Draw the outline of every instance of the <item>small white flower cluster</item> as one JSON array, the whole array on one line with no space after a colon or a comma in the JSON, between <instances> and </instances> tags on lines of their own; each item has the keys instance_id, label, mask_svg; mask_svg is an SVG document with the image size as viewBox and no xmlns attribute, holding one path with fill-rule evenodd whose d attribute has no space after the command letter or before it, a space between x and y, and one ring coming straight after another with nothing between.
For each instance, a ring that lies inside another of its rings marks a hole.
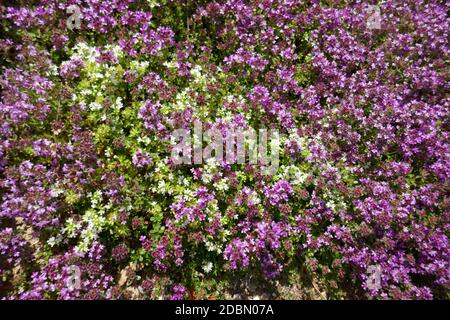
<instances>
[{"instance_id":1,"label":"small white flower cluster","mask_svg":"<svg viewBox=\"0 0 450 320\"><path fill-rule=\"evenodd\" d=\"M218 183L214 184L215 189L219 191L225 191L229 190L228 179L229 178L222 178Z\"/></svg>"},{"instance_id":2,"label":"small white flower cluster","mask_svg":"<svg viewBox=\"0 0 450 320\"><path fill-rule=\"evenodd\" d=\"M50 247L54 247L56 245L61 244L59 243L64 242L64 239L62 235L60 234L59 233L56 237L54 236L50 237L47 241L47 243Z\"/></svg>"},{"instance_id":3,"label":"small white flower cluster","mask_svg":"<svg viewBox=\"0 0 450 320\"><path fill-rule=\"evenodd\" d=\"M156 166L152 174L149 173L146 177L154 179L154 186L150 188L151 191L160 194L165 194L172 195L178 192L175 187L176 183L180 180L168 169L167 161L160 161L156 163ZM189 182L186 178L181 181L185 186L189 185ZM184 194L189 194L188 192Z\"/></svg>"},{"instance_id":4,"label":"small white flower cluster","mask_svg":"<svg viewBox=\"0 0 450 320\"><path fill-rule=\"evenodd\" d=\"M74 238L77 234L78 232L81 228L82 227L80 223L76 223L73 218L70 218L66 220L66 225L63 229L63 233L64 233L70 238Z\"/></svg>"},{"instance_id":5,"label":"small white flower cluster","mask_svg":"<svg viewBox=\"0 0 450 320\"><path fill-rule=\"evenodd\" d=\"M322 197L326 200L326 206L336 213L339 211L344 211L347 209L347 205L344 200L342 196L338 194L330 192L331 191L326 191Z\"/></svg>"},{"instance_id":6,"label":"small white flower cluster","mask_svg":"<svg viewBox=\"0 0 450 320\"><path fill-rule=\"evenodd\" d=\"M204 87L207 85L208 79L207 81L207 76L203 73L202 72L202 67L199 65L197 65L191 69L190 72L193 78L193 82L196 84L200 84L203 88Z\"/></svg>"},{"instance_id":7,"label":"small white flower cluster","mask_svg":"<svg viewBox=\"0 0 450 320\"><path fill-rule=\"evenodd\" d=\"M219 165L214 157L211 158L208 158L204 167L204 171L202 177L202 182L206 184L208 184L211 182L214 175L214 174L218 172L219 176L222 173L217 171Z\"/></svg>"},{"instance_id":8,"label":"small white flower cluster","mask_svg":"<svg viewBox=\"0 0 450 320\"><path fill-rule=\"evenodd\" d=\"M208 262L206 263L202 266L202 270L203 269L205 273L209 273L211 272L213 267L213 263L212 262Z\"/></svg>"},{"instance_id":9,"label":"small white flower cluster","mask_svg":"<svg viewBox=\"0 0 450 320\"><path fill-rule=\"evenodd\" d=\"M276 176L276 180L285 180L289 181L291 185L296 186L301 185L305 182L308 177L308 174L304 172L298 167L295 165L284 165L280 166L280 174Z\"/></svg>"},{"instance_id":10,"label":"small white flower cluster","mask_svg":"<svg viewBox=\"0 0 450 320\"><path fill-rule=\"evenodd\" d=\"M261 203L261 200L256 192L252 192L248 197L248 201L247 199L249 205L257 205Z\"/></svg>"},{"instance_id":11,"label":"small white flower cluster","mask_svg":"<svg viewBox=\"0 0 450 320\"><path fill-rule=\"evenodd\" d=\"M122 104L123 99L121 97L117 97L115 102L112 107L113 109L117 110L121 110L123 107L123 102Z\"/></svg>"},{"instance_id":12,"label":"small white flower cluster","mask_svg":"<svg viewBox=\"0 0 450 320\"><path fill-rule=\"evenodd\" d=\"M73 94L72 99L74 102L78 102L83 105L87 105L91 111L98 111L103 109L101 102L102 102L107 95L105 92L108 84L117 84L121 81L123 71L121 66L98 63L95 59L99 57L99 52L93 47L83 42L80 42L74 48L74 52L71 57L71 59L81 59L85 62L84 72L86 72L86 79L89 79L88 83L84 82L80 83L79 94ZM112 51L115 56L119 58L123 56L123 52L119 46L106 45L103 49ZM123 107L121 98L117 98L113 108L119 110Z\"/></svg>"},{"instance_id":13,"label":"small white flower cluster","mask_svg":"<svg viewBox=\"0 0 450 320\"><path fill-rule=\"evenodd\" d=\"M222 244L218 244L208 240L205 240L205 244L207 251L211 252L215 252L219 254L221 254L223 251L223 246Z\"/></svg>"},{"instance_id":14,"label":"small white flower cluster","mask_svg":"<svg viewBox=\"0 0 450 320\"><path fill-rule=\"evenodd\" d=\"M148 65L149 67L149 62L147 61L138 61L134 60L130 62L130 64L129 69L139 74L140 75L144 75L147 71Z\"/></svg>"},{"instance_id":15,"label":"small white flower cluster","mask_svg":"<svg viewBox=\"0 0 450 320\"><path fill-rule=\"evenodd\" d=\"M161 5L160 1L161 2L162 1L156 0L147 0L147 2L152 10L155 7L160 7Z\"/></svg>"},{"instance_id":16,"label":"small white flower cluster","mask_svg":"<svg viewBox=\"0 0 450 320\"><path fill-rule=\"evenodd\" d=\"M177 93L175 97L174 102L166 105L163 105L161 109L160 110L162 114L166 115L170 115L175 111L181 112L187 109L188 108L195 108L196 104L196 103L191 97L188 93L189 92L189 88L187 88L182 91Z\"/></svg>"},{"instance_id":17,"label":"small white flower cluster","mask_svg":"<svg viewBox=\"0 0 450 320\"><path fill-rule=\"evenodd\" d=\"M58 75L58 67L56 65L52 64L53 65L50 65L48 69L45 74L47 75L45 76L54 76Z\"/></svg>"},{"instance_id":18,"label":"small white flower cluster","mask_svg":"<svg viewBox=\"0 0 450 320\"><path fill-rule=\"evenodd\" d=\"M143 144L147 146L151 144L152 140L152 138L148 136L144 135L145 136L141 136L137 138L137 142L141 144Z\"/></svg>"},{"instance_id":19,"label":"small white flower cluster","mask_svg":"<svg viewBox=\"0 0 450 320\"><path fill-rule=\"evenodd\" d=\"M83 42L79 42L73 47L74 53L72 54L72 58L80 58L85 61L96 63L96 59L99 55L99 54L96 49L96 47L90 46L87 43Z\"/></svg>"},{"instance_id":20,"label":"small white flower cluster","mask_svg":"<svg viewBox=\"0 0 450 320\"><path fill-rule=\"evenodd\" d=\"M91 204L91 208L85 211L84 215L82 217L81 221L75 222L73 218L67 219L62 232L69 238L74 238L79 234L81 240L76 247L76 251L81 252L86 252L94 240L98 238L98 234L103 230L107 223L105 216L107 211L108 211L112 208L112 204L102 205L103 196L101 191L96 191L96 192L88 194ZM51 239L49 245L54 245L58 239L56 238L55 240Z\"/></svg>"}]
</instances>

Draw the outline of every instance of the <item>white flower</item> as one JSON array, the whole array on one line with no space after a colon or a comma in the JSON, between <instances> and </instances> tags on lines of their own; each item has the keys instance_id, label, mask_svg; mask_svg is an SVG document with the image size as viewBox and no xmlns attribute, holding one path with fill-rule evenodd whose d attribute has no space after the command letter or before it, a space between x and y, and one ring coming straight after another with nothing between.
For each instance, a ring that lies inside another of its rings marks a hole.
<instances>
[{"instance_id":1,"label":"white flower","mask_svg":"<svg viewBox=\"0 0 450 320\"><path fill-rule=\"evenodd\" d=\"M208 262L204 265L203 265L202 269L207 273L211 272L213 266L212 262Z\"/></svg>"},{"instance_id":2,"label":"white flower","mask_svg":"<svg viewBox=\"0 0 450 320\"><path fill-rule=\"evenodd\" d=\"M57 243L57 241L55 237L52 237L48 239L47 244L51 247L55 246Z\"/></svg>"},{"instance_id":3,"label":"white flower","mask_svg":"<svg viewBox=\"0 0 450 320\"><path fill-rule=\"evenodd\" d=\"M227 183L228 179L226 178L224 178L220 180L215 186L216 189L220 191L226 191L230 188L229 187Z\"/></svg>"},{"instance_id":4,"label":"white flower","mask_svg":"<svg viewBox=\"0 0 450 320\"><path fill-rule=\"evenodd\" d=\"M56 65L51 65L48 69L47 74L48 76L53 75L57 75L58 73L58 69Z\"/></svg>"},{"instance_id":5,"label":"white flower","mask_svg":"<svg viewBox=\"0 0 450 320\"><path fill-rule=\"evenodd\" d=\"M255 192L253 195L253 193L249 196L249 200L248 201L249 205L258 205L261 201L257 194Z\"/></svg>"},{"instance_id":6,"label":"white flower","mask_svg":"<svg viewBox=\"0 0 450 320\"><path fill-rule=\"evenodd\" d=\"M213 243L207 240L205 242L206 249L210 252L214 251L220 254L221 252L222 254L222 250L220 246Z\"/></svg>"},{"instance_id":7,"label":"white flower","mask_svg":"<svg viewBox=\"0 0 450 320\"><path fill-rule=\"evenodd\" d=\"M195 78L201 78L202 75L201 72L202 69L200 65L196 65L195 67L191 69L191 75Z\"/></svg>"},{"instance_id":8,"label":"white flower","mask_svg":"<svg viewBox=\"0 0 450 320\"><path fill-rule=\"evenodd\" d=\"M163 63L164 66L170 69L174 69L177 68L178 64L178 62L170 61L171 62L167 61Z\"/></svg>"},{"instance_id":9,"label":"white flower","mask_svg":"<svg viewBox=\"0 0 450 320\"><path fill-rule=\"evenodd\" d=\"M118 110L120 110L123 106L122 99L121 97L117 97L116 101L114 105L114 108Z\"/></svg>"},{"instance_id":10,"label":"white flower","mask_svg":"<svg viewBox=\"0 0 450 320\"><path fill-rule=\"evenodd\" d=\"M102 105L96 102L92 102L89 104L89 108L92 110L98 110L102 109Z\"/></svg>"},{"instance_id":11,"label":"white flower","mask_svg":"<svg viewBox=\"0 0 450 320\"><path fill-rule=\"evenodd\" d=\"M206 184L210 183L212 180L213 175L211 174L206 174L206 173L202 175L202 182Z\"/></svg>"},{"instance_id":12,"label":"white flower","mask_svg":"<svg viewBox=\"0 0 450 320\"><path fill-rule=\"evenodd\" d=\"M153 9L154 7L158 7L161 5L157 2L159 1L153 0L147 0L148 3L151 9Z\"/></svg>"},{"instance_id":13,"label":"white flower","mask_svg":"<svg viewBox=\"0 0 450 320\"><path fill-rule=\"evenodd\" d=\"M92 90L88 89L84 89L80 91L80 94L83 96L91 95L92 94Z\"/></svg>"},{"instance_id":14,"label":"white flower","mask_svg":"<svg viewBox=\"0 0 450 320\"><path fill-rule=\"evenodd\" d=\"M66 233L68 236L68 237L72 238L76 236L76 231L80 229L81 227L81 225L74 222L75 221L71 218L70 218L66 220L66 225L62 232Z\"/></svg>"}]
</instances>

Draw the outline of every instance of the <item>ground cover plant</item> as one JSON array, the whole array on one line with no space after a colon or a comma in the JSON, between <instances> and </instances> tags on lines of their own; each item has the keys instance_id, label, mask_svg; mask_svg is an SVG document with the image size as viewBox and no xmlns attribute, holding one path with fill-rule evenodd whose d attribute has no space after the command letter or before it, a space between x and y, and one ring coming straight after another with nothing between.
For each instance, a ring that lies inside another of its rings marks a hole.
<instances>
[{"instance_id":1,"label":"ground cover plant","mask_svg":"<svg viewBox=\"0 0 450 320\"><path fill-rule=\"evenodd\" d=\"M0 3L0 298L11 299L232 299L235 287L252 278L257 287L254 294L269 298L448 299L450 283L449 218L450 137L449 124L449 2L442 0L327 1L287 0L146 0L27 0ZM199 121L204 130L216 129L226 140L237 130L266 128L279 133L280 147L268 147L279 158L275 170L267 174L265 163L236 163L235 159L181 163L174 161L174 132L183 129L190 133ZM297 288L298 295L282 294L290 288Z\"/></svg>"}]
</instances>

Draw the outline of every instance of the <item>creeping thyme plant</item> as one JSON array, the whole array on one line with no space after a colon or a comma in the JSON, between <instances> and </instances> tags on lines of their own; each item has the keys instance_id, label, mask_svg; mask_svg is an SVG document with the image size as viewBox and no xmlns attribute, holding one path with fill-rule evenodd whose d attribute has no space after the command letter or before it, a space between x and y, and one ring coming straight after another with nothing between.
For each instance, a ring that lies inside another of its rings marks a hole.
<instances>
[{"instance_id":1,"label":"creeping thyme plant","mask_svg":"<svg viewBox=\"0 0 450 320\"><path fill-rule=\"evenodd\" d=\"M449 52L448 44L449 2L436 0L333 1L305 0L165 0L157 1L117 0L16 0L0 4L0 299L224 299L234 280L251 276L263 284L285 282L305 288L313 282L329 298L390 299L448 299L450 283L449 217L450 139L448 80ZM279 164L274 173L266 175L259 164L216 161L213 157L200 163L178 164L171 157L176 129L193 130L195 122L201 122L204 130L218 128L225 138L237 130L269 128L280 132ZM79 25L68 29L68 7L75 5L80 9ZM379 27L367 24L375 12L367 9L375 4L381 13ZM378 281L374 287L370 266L378 266ZM79 285L72 286L74 266L81 277Z\"/></svg>"}]
</instances>

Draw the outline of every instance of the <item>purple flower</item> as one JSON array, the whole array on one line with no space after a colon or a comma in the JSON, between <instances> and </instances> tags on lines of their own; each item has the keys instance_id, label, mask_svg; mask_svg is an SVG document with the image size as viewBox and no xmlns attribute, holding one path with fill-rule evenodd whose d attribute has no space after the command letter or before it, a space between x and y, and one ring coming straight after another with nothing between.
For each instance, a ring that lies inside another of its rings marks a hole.
<instances>
[{"instance_id":1,"label":"purple flower","mask_svg":"<svg viewBox=\"0 0 450 320\"><path fill-rule=\"evenodd\" d=\"M185 288L182 284L177 284L172 287L172 294L169 298L169 300L183 300L187 294L187 290Z\"/></svg>"},{"instance_id":2,"label":"purple flower","mask_svg":"<svg viewBox=\"0 0 450 320\"><path fill-rule=\"evenodd\" d=\"M113 248L112 251L112 258L118 262L119 262L127 258L129 253L129 249L126 244L122 243Z\"/></svg>"},{"instance_id":3,"label":"purple flower","mask_svg":"<svg viewBox=\"0 0 450 320\"><path fill-rule=\"evenodd\" d=\"M153 162L151 157L146 153L145 153L140 149L139 148L133 156L132 159L133 164L138 168L144 168L152 164Z\"/></svg>"}]
</instances>

